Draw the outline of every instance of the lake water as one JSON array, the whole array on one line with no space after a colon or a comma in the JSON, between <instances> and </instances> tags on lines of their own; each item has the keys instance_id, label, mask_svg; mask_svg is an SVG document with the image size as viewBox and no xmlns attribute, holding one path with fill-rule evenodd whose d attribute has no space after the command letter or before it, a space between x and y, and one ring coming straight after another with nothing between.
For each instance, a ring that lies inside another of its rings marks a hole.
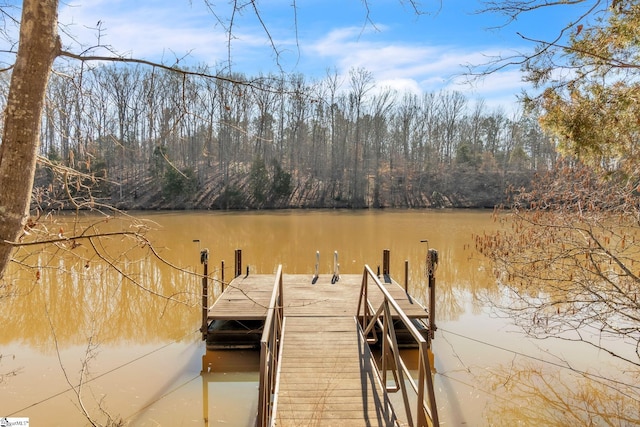
<instances>
[{"instance_id":1,"label":"lake water","mask_svg":"<svg viewBox=\"0 0 640 427\"><path fill-rule=\"evenodd\" d=\"M200 249L209 248L209 266L213 279L222 279L221 265L224 260L226 280L233 275L234 250L242 249L243 273L248 265L250 274L273 273L280 263L285 273L313 274L317 250L320 254L320 274L332 273L334 251L338 252L341 274L361 274L364 265L381 266L383 249L391 250L391 276L403 284L405 259L409 266L409 292L426 305L425 253L429 247L438 250L436 317L438 328L433 344L437 401L442 425L561 425L569 398L562 400L581 379L579 372L597 366L600 373L618 370L605 356L570 343L528 340L490 309L491 301L502 298L488 263L474 252L472 235L496 229L491 212L485 211L301 211L134 213L133 217L151 227L147 234L158 256L126 236L112 236L83 243L21 249L5 279L9 285L0 301L2 324L0 331L0 417L29 417L32 426L88 425L87 415L105 425L109 417L136 426L214 425L253 426L257 406L258 354L253 352L206 352L198 330L200 319ZM41 220L52 234L69 235L73 226L95 232L141 229L124 219L104 220L96 216L83 216L75 226L64 216ZM559 379L559 385L547 385L544 379ZM108 267L100 257L116 261ZM570 363L574 371L560 367Z\"/></svg>"}]
</instances>

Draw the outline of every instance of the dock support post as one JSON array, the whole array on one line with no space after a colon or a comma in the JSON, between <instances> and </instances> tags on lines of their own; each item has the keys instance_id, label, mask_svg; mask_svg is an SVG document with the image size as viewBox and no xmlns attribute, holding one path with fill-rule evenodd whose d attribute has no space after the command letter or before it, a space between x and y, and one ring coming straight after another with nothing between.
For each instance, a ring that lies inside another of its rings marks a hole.
<instances>
[{"instance_id":1,"label":"dock support post","mask_svg":"<svg viewBox=\"0 0 640 427\"><path fill-rule=\"evenodd\" d=\"M207 331L208 327L207 323L208 319L208 262L209 252L206 248L201 251L200 256L200 261L203 266L202 289L202 323L201 328L202 336L202 340L206 340L207 336Z\"/></svg>"},{"instance_id":2,"label":"dock support post","mask_svg":"<svg viewBox=\"0 0 640 427\"><path fill-rule=\"evenodd\" d=\"M404 269L404 288L406 293L408 293L408 279L409 265L409 261L407 260L405 260Z\"/></svg>"},{"instance_id":3,"label":"dock support post","mask_svg":"<svg viewBox=\"0 0 640 427\"><path fill-rule=\"evenodd\" d=\"M242 273L242 250L240 249L236 249L235 252L235 277L239 277Z\"/></svg>"},{"instance_id":4,"label":"dock support post","mask_svg":"<svg viewBox=\"0 0 640 427\"><path fill-rule=\"evenodd\" d=\"M428 277L429 299L429 330L430 338L433 339L437 328L435 321L435 286L436 282L435 277L435 270L437 269L438 259L438 252L434 249L429 249L427 256L427 271Z\"/></svg>"},{"instance_id":5,"label":"dock support post","mask_svg":"<svg viewBox=\"0 0 640 427\"><path fill-rule=\"evenodd\" d=\"M223 293L225 286L225 263L223 259L221 262L221 290Z\"/></svg>"},{"instance_id":6,"label":"dock support post","mask_svg":"<svg viewBox=\"0 0 640 427\"><path fill-rule=\"evenodd\" d=\"M388 249L384 249L383 252L383 275L386 283L390 275L390 250Z\"/></svg>"}]
</instances>

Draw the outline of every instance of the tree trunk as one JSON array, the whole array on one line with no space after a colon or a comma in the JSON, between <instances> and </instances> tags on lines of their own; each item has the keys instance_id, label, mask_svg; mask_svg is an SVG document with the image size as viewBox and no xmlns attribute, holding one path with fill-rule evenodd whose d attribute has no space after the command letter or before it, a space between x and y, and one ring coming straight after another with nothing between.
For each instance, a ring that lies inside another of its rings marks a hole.
<instances>
[{"instance_id":1,"label":"tree trunk","mask_svg":"<svg viewBox=\"0 0 640 427\"><path fill-rule=\"evenodd\" d=\"M13 70L5 114L5 121L2 141L0 150L0 279L3 275L11 256L12 245L7 242L14 242L22 230L28 214L39 146L41 117L46 89L53 61L60 51L60 43L57 34L57 18L58 0L24 0L20 30L20 38L18 52Z\"/></svg>"}]
</instances>

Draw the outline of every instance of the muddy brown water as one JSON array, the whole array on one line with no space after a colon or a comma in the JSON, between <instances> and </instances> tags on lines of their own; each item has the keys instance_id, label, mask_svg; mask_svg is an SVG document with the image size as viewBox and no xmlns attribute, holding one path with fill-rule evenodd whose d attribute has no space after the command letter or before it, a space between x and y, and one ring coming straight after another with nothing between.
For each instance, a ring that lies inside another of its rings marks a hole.
<instances>
[{"instance_id":1,"label":"muddy brown water","mask_svg":"<svg viewBox=\"0 0 640 427\"><path fill-rule=\"evenodd\" d=\"M577 369L606 364L601 355L560 342L526 340L509 322L494 315L487 302L501 297L488 263L473 251L472 234L493 230L496 226L489 211L406 211L317 211L133 213L135 219L146 219L151 229L147 235L162 260L125 236L111 236L98 241L82 241L79 246L64 245L22 249L7 275L7 284L0 302L0 417L28 417L32 426L88 425L87 416L105 425L109 417L136 426L217 426L253 426L257 409L258 354L250 351L206 352L198 331L200 319L200 279L192 272L201 272L199 253L204 247L209 250L209 268L213 279L222 279L221 265L224 260L226 279L232 276L235 249L242 249L243 273L248 265L250 274L273 273L280 263L285 273L313 274L317 250L320 254L320 274L332 273L334 252L338 252L341 274L361 274L364 264L381 265L383 249L391 250L391 276L403 283L405 259L409 266L409 292L421 302L428 302L424 260L427 247L439 250L439 264L436 272L438 332L433 343L436 373L434 377L440 418L443 425L527 425L530 421L518 407L527 408L541 390L531 386L531 370L558 375L557 361L568 358ZM111 220L104 224L99 216L83 216L77 227L98 224L91 231L134 230L126 220ZM68 215L42 220L46 228L67 236L73 226ZM115 266L107 267L100 256L116 261Z\"/></svg>"}]
</instances>

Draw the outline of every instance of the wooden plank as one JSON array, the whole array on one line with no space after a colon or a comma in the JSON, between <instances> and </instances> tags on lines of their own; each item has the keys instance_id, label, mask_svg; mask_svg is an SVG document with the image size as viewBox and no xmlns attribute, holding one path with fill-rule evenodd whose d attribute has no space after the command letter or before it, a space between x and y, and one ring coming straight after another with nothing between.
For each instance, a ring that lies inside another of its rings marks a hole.
<instances>
[{"instance_id":1,"label":"wooden plank","mask_svg":"<svg viewBox=\"0 0 640 427\"><path fill-rule=\"evenodd\" d=\"M281 412L276 425L280 425L285 420L289 419L302 420L306 420L314 422L331 421L336 425L341 425L342 420L359 420L362 426L368 425L365 421L366 419L377 418L384 413L384 409L381 407L379 413L372 411L364 416L360 412L352 410L346 405L335 406L331 404L319 403L299 407L295 407ZM385 418L389 418L388 422L383 424L376 423L373 425L394 425L392 411L388 410ZM370 406L373 409L378 406L374 404Z\"/></svg>"},{"instance_id":2,"label":"wooden plank","mask_svg":"<svg viewBox=\"0 0 640 427\"><path fill-rule=\"evenodd\" d=\"M365 422L361 419L349 420L343 419L338 422L335 420L323 420L317 421L311 418L303 419L296 418L292 419L283 419L278 422L277 427L334 427L338 426L343 427L360 427L368 425L396 425L393 423L387 424L383 424L374 420Z\"/></svg>"},{"instance_id":3,"label":"wooden plank","mask_svg":"<svg viewBox=\"0 0 640 427\"><path fill-rule=\"evenodd\" d=\"M283 275L285 310L285 316L351 316L356 313L362 278L360 275L343 275L338 282L331 284L331 276L320 276L317 282L312 284L312 275L288 275ZM264 318L275 279L275 275L253 275L253 276L235 278L209 310L209 319L229 319L230 313L236 312L241 318L250 319L259 319ZM417 318L428 319L427 310L414 300L409 298L402 288L395 282L386 284L387 288L405 312L409 318ZM370 282L369 287L369 297L376 309L382 301L381 293Z\"/></svg>"},{"instance_id":4,"label":"wooden plank","mask_svg":"<svg viewBox=\"0 0 640 427\"><path fill-rule=\"evenodd\" d=\"M275 275L252 275L254 276L239 277L235 278L225 289L225 290L209 309L208 318L210 320L218 319L231 320L237 319L256 320L261 320L265 318L275 279Z\"/></svg>"},{"instance_id":5,"label":"wooden plank","mask_svg":"<svg viewBox=\"0 0 640 427\"><path fill-rule=\"evenodd\" d=\"M276 425L396 425L395 416L371 368L371 355L367 346L358 336L355 316L341 317L286 317L278 382L279 386L276 408Z\"/></svg>"},{"instance_id":6,"label":"wooden plank","mask_svg":"<svg viewBox=\"0 0 640 427\"><path fill-rule=\"evenodd\" d=\"M351 390L347 389L343 389L341 390L336 390L335 392L336 394L342 392L342 396L340 396L340 400L341 404L347 405L351 405L352 408L354 404L360 404L363 400L361 394L354 394ZM295 403L289 403L293 406L297 405L301 405L297 407L304 407L304 404L308 406L313 404L317 404L317 397L313 394L309 394L307 389L307 391L301 390L295 397ZM377 401L372 397L367 396L367 404L376 404Z\"/></svg>"}]
</instances>

